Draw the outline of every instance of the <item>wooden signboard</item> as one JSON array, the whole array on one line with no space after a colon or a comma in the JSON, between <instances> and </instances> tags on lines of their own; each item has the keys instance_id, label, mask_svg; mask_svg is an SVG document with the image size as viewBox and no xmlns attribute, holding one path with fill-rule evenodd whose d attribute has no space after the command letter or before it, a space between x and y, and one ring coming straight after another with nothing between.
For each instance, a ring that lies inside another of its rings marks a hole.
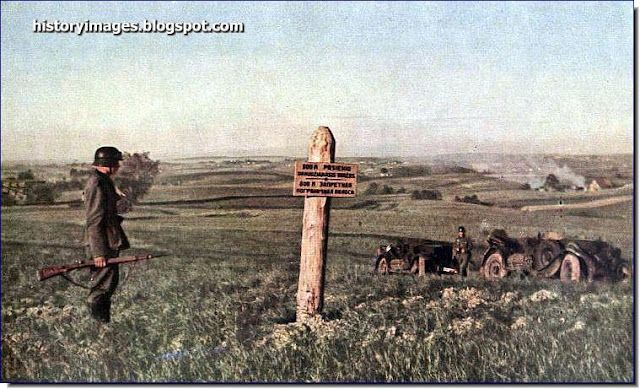
<instances>
[{"instance_id":1,"label":"wooden signboard","mask_svg":"<svg viewBox=\"0 0 640 389\"><path fill-rule=\"evenodd\" d=\"M356 189L358 169L358 165L354 164L335 163L327 162L305 162L299 161L295 164L293 196L318 197L356 197Z\"/></svg>"}]
</instances>

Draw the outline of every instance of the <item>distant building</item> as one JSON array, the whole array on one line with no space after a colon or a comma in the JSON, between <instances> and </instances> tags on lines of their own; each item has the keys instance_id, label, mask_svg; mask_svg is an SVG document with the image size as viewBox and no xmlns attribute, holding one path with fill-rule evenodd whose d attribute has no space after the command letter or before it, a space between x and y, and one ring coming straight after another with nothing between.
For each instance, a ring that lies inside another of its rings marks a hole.
<instances>
[{"instance_id":1,"label":"distant building","mask_svg":"<svg viewBox=\"0 0 640 389\"><path fill-rule=\"evenodd\" d=\"M27 200L30 192L35 184L44 184L46 181L32 180L20 180L13 178L6 178L2 180L2 193L3 203L13 203L24 204Z\"/></svg>"},{"instance_id":2,"label":"distant building","mask_svg":"<svg viewBox=\"0 0 640 389\"><path fill-rule=\"evenodd\" d=\"M614 186L611 180L606 178L597 178L593 180L590 183L587 188L590 191L597 191L603 189L609 189L614 187Z\"/></svg>"}]
</instances>

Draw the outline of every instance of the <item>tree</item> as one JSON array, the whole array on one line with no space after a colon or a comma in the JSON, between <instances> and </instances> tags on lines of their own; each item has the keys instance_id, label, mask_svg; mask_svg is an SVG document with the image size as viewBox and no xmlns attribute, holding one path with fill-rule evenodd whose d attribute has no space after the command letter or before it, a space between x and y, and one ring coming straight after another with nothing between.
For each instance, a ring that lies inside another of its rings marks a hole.
<instances>
[{"instance_id":1,"label":"tree","mask_svg":"<svg viewBox=\"0 0 640 389\"><path fill-rule=\"evenodd\" d=\"M35 179L35 176L32 170L30 169L26 171L19 172L17 177L19 181L20 180L31 180Z\"/></svg>"},{"instance_id":2,"label":"tree","mask_svg":"<svg viewBox=\"0 0 640 389\"><path fill-rule=\"evenodd\" d=\"M125 193L127 202L126 200L122 206L121 212L125 212L131 208L130 202L134 203L143 197L148 191L152 185L155 178L159 171L159 161L154 161L149 158L149 151L142 153L132 153L134 154L125 153L123 161L121 163L121 168L117 175L114 176L114 181L121 191Z\"/></svg>"}]
</instances>

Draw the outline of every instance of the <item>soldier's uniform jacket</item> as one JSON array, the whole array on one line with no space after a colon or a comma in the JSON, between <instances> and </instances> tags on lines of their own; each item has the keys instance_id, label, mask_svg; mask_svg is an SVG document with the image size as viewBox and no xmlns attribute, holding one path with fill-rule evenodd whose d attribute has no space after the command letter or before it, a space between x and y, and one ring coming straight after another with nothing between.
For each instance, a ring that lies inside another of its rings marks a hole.
<instances>
[{"instance_id":1,"label":"soldier's uniform jacket","mask_svg":"<svg viewBox=\"0 0 640 389\"><path fill-rule=\"evenodd\" d=\"M116 192L115 186L110 178L97 170L93 170L88 180L84 191L86 214L85 241L88 253L93 258L104 257L108 258L112 257L115 252L129 248L129 242L121 226L122 219L117 213L117 202L120 197Z\"/></svg>"},{"instance_id":2,"label":"soldier's uniform jacket","mask_svg":"<svg viewBox=\"0 0 640 389\"><path fill-rule=\"evenodd\" d=\"M473 247L473 246L470 239L469 238L465 236L466 237L457 237L454 244L453 248L454 252L454 255L461 253L470 253Z\"/></svg>"}]
</instances>

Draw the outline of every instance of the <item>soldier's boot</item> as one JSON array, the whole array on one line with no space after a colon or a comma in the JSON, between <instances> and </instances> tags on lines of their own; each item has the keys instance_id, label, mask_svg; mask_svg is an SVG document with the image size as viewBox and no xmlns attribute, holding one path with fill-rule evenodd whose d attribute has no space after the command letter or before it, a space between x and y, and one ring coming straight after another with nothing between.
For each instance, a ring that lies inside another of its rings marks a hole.
<instances>
[{"instance_id":1,"label":"soldier's boot","mask_svg":"<svg viewBox=\"0 0 640 389\"><path fill-rule=\"evenodd\" d=\"M89 307L91 317L98 321L102 323L110 323L110 309L111 301L101 298L96 301L90 302Z\"/></svg>"},{"instance_id":2,"label":"soldier's boot","mask_svg":"<svg viewBox=\"0 0 640 389\"><path fill-rule=\"evenodd\" d=\"M94 302L91 302L87 304L87 306L88 310L91 317L95 320L101 322L103 322L101 313L100 312L100 307L98 303Z\"/></svg>"},{"instance_id":3,"label":"soldier's boot","mask_svg":"<svg viewBox=\"0 0 640 389\"><path fill-rule=\"evenodd\" d=\"M109 323L110 321L110 311L111 301L112 300L104 298L106 299L103 299L100 305L100 313L101 321L104 323Z\"/></svg>"},{"instance_id":4,"label":"soldier's boot","mask_svg":"<svg viewBox=\"0 0 640 389\"><path fill-rule=\"evenodd\" d=\"M111 304L111 300L106 301L105 312L106 321L107 323L110 322L111 315L110 314Z\"/></svg>"}]
</instances>

